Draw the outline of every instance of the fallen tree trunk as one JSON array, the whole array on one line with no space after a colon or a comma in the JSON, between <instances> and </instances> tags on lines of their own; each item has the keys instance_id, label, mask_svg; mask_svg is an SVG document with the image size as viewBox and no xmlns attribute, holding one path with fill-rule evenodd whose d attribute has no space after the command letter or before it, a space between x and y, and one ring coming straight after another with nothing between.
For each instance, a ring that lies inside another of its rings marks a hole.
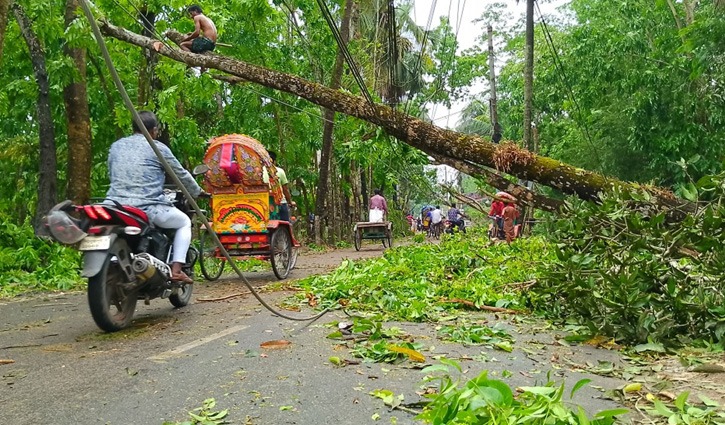
<instances>
[{"instance_id":1,"label":"fallen tree trunk","mask_svg":"<svg viewBox=\"0 0 725 425\"><path fill-rule=\"evenodd\" d=\"M494 144L480 137L460 133L435 126L384 105L371 103L362 98L306 80L294 75L273 70L214 53L196 54L172 48L161 42L101 21L101 29L105 35L148 49L154 49L164 56L189 65L215 69L264 86L299 96L315 104L376 124L398 139L431 155L438 155L456 160L469 161L505 172L526 180L531 180L587 200L597 200L600 192L616 188L625 191L643 190L649 193L654 203L662 207L682 207L682 202L670 192L660 188L643 186L624 182L566 164L556 160L534 154L511 143ZM168 31L167 36L177 43L184 37L176 31Z\"/></svg>"},{"instance_id":2,"label":"fallen tree trunk","mask_svg":"<svg viewBox=\"0 0 725 425\"><path fill-rule=\"evenodd\" d=\"M553 212L558 212L563 205L562 201L544 196L536 193L523 186L510 181L498 174L478 165L473 164L467 161L458 160L435 154L430 155L439 163L448 165L466 174L482 178L490 185L499 190L504 191L512 195L523 204L529 206L546 211Z\"/></svg>"}]
</instances>

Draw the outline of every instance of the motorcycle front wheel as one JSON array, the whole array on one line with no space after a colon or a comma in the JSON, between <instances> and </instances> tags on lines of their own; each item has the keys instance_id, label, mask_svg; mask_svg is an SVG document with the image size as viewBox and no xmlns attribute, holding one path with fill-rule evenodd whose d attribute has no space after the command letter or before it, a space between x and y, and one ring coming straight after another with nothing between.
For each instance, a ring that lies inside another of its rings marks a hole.
<instances>
[{"instance_id":1,"label":"motorcycle front wheel","mask_svg":"<svg viewBox=\"0 0 725 425\"><path fill-rule=\"evenodd\" d=\"M127 255L128 247L125 241L121 239L117 239L107 254L100 272L88 280L88 300L91 313L94 320L98 327L107 332L114 332L126 328L132 321L137 301L137 293L133 290L127 290L122 287L126 282L124 273L119 264L117 255Z\"/></svg>"}]
</instances>

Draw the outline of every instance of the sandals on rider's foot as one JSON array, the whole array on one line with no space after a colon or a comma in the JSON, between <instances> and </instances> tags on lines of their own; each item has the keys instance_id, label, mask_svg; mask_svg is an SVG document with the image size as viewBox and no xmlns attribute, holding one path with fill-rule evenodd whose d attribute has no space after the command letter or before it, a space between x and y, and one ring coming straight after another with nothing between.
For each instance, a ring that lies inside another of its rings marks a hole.
<instances>
[{"instance_id":1,"label":"sandals on rider's foot","mask_svg":"<svg viewBox=\"0 0 725 425\"><path fill-rule=\"evenodd\" d=\"M177 273L172 274L171 279L171 281L178 282L182 282L188 284L192 284L193 280L187 275L182 271Z\"/></svg>"}]
</instances>

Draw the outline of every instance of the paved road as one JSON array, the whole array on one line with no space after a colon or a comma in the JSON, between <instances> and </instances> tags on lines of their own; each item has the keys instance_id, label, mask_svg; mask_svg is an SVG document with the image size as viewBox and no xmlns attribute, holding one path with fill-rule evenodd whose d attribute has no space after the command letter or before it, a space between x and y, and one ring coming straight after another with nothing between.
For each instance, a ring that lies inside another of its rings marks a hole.
<instances>
[{"instance_id":1,"label":"paved road","mask_svg":"<svg viewBox=\"0 0 725 425\"><path fill-rule=\"evenodd\" d=\"M336 346L324 336L331 331L322 324L345 317L334 313L311 325L283 320L262 309L254 299L246 295L219 302L198 301L245 290L235 278L212 284L198 284L191 306L174 310L166 300L153 300L150 306L139 304L133 327L123 332L105 335L96 328L88 311L84 294L52 295L0 303L0 359L12 359L16 363L1 365L0 404L3 408L0 424L157 424L188 419L186 412L200 406L205 398L215 397L218 409L230 409L228 420L235 424L374 424L373 415L380 414L380 423L390 423L395 416L399 425L416 423L409 413L392 411L367 393L375 389L388 389L405 395L405 402L419 401L421 371L405 363L400 365L360 364L339 368L327 363L330 356L352 359L348 350ZM434 325L397 324L434 352L424 352L429 359L438 354L460 358L469 378L486 368L500 375L505 369L514 372L508 380L513 385L530 385L544 381L553 355L580 363L605 359L618 362L617 353L587 347L569 348L555 344L555 336L519 326L515 351L511 353L445 343L436 339ZM360 253L346 249L324 254L309 253L301 257L293 278L324 271L344 259L379 255L378 246L369 246ZM593 411L616 406L599 398L600 392L589 387L575 400ZM293 343L285 349L266 350L259 347L264 341L286 339ZM257 287L276 280L270 271L249 274ZM587 375L600 387L613 388L624 384L618 380ZM584 374L554 369L571 386ZM290 296L290 292L268 292L262 296L276 303ZM469 359L482 353L499 361L484 362Z\"/></svg>"}]
</instances>

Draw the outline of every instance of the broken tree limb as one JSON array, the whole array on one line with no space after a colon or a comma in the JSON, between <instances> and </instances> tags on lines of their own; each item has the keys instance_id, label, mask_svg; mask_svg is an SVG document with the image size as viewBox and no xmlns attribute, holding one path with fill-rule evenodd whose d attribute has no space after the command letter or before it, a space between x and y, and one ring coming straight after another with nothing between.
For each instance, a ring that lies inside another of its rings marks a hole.
<instances>
[{"instance_id":1,"label":"broken tree limb","mask_svg":"<svg viewBox=\"0 0 725 425\"><path fill-rule=\"evenodd\" d=\"M212 75L212 78L225 82L229 84L240 84L247 83L248 81L242 78L234 76L227 75L223 75L215 74L216 75Z\"/></svg>"},{"instance_id":2,"label":"broken tree limb","mask_svg":"<svg viewBox=\"0 0 725 425\"><path fill-rule=\"evenodd\" d=\"M442 155L433 154L432 157L440 163L448 165L466 174L484 179L490 185L499 190L509 193L522 203L529 206L546 211L553 212L558 212L563 205L562 201L544 196L536 193L523 186L508 180L502 176L482 166L474 164L469 161L459 160L448 158Z\"/></svg>"},{"instance_id":3,"label":"broken tree limb","mask_svg":"<svg viewBox=\"0 0 725 425\"><path fill-rule=\"evenodd\" d=\"M321 106L364 120L382 127L386 132L404 142L431 155L435 154L456 160L469 161L505 172L523 179L530 180L588 200L598 200L601 192L616 189L626 192L646 191L657 206L668 208L682 208L684 202L678 199L669 191L660 188L628 183L593 172L572 166L553 159L537 155L510 143L494 144L478 136L468 135L441 128L384 105L371 103L360 97L338 90L334 90L291 74L273 70L214 53L195 54L164 45L154 47L155 40L113 25L107 22L100 22L101 28L105 35L148 49L158 50L161 55L189 65L215 69L267 87L293 94ZM175 42L179 42L184 35L170 30L166 35ZM690 209L686 203L685 209Z\"/></svg>"},{"instance_id":4,"label":"broken tree limb","mask_svg":"<svg viewBox=\"0 0 725 425\"><path fill-rule=\"evenodd\" d=\"M523 312L521 311L498 307L483 305L478 306L474 303L468 300L460 299L445 299L440 301L443 303L454 303L461 304L467 307L472 309L481 310L499 313L510 314L518 314Z\"/></svg>"},{"instance_id":5,"label":"broken tree limb","mask_svg":"<svg viewBox=\"0 0 725 425\"><path fill-rule=\"evenodd\" d=\"M484 215L487 215L488 210L484 207L476 200L459 192L449 185L441 184L441 188L446 192L453 197L458 201L469 206Z\"/></svg>"}]
</instances>

